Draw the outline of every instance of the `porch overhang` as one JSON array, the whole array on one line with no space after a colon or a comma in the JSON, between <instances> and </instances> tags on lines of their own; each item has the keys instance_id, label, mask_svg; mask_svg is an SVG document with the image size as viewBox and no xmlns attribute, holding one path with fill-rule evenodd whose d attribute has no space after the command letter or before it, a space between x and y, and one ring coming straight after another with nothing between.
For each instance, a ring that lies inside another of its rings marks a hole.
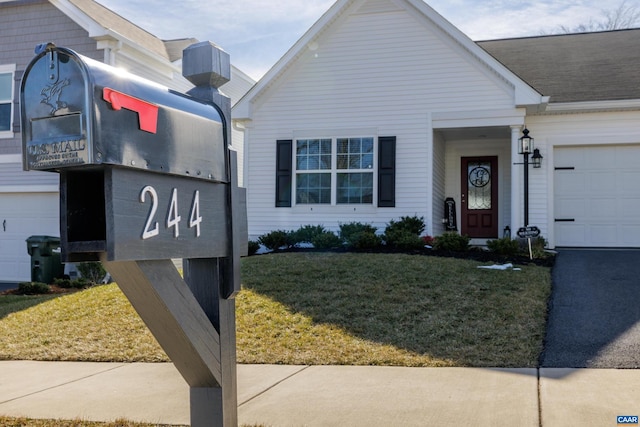
<instances>
[{"instance_id":1,"label":"porch overhang","mask_svg":"<svg viewBox=\"0 0 640 427\"><path fill-rule=\"evenodd\" d=\"M462 111L436 112L432 113L432 126L434 130L461 128L488 127L508 127L516 125L524 126L527 110L524 108L513 109Z\"/></svg>"}]
</instances>

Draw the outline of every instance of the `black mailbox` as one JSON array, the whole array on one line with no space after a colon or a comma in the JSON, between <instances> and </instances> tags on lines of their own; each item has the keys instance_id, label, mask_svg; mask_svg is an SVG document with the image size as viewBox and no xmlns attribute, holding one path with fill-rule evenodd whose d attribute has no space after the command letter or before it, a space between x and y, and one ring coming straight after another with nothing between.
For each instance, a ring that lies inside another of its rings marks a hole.
<instances>
[{"instance_id":1,"label":"black mailbox","mask_svg":"<svg viewBox=\"0 0 640 427\"><path fill-rule=\"evenodd\" d=\"M22 125L23 169L60 172L61 214L61 245L63 261L84 261L98 259L99 253L106 252L109 260L137 260L226 256L229 235L225 209L230 179L226 121L217 105L175 91L80 55L71 50L48 44L36 48L36 56L25 70L20 93Z\"/></svg>"},{"instance_id":2,"label":"black mailbox","mask_svg":"<svg viewBox=\"0 0 640 427\"><path fill-rule=\"evenodd\" d=\"M21 95L24 165L24 170L47 170L105 164L192 177L228 183L225 164L225 135L222 115L213 104L208 104L78 54L68 49L55 47L43 47L26 69L22 82Z\"/></svg>"}]
</instances>

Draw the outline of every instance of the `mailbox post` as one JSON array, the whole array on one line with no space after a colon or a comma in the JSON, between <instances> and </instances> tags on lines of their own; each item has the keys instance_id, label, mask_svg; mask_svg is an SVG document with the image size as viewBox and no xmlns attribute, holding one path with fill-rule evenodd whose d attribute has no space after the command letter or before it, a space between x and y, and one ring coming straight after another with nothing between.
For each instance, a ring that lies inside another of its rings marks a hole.
<instances>
[{"instance_id":1,"label":"mailbox post","mask_svg":"<svg viewBox=\"0 0 640 427\"><path fill-rule=\"evenodd\" d=\"M229 56L208 41L185 49L183 74L197 86L186 96L51 44L36 47L36 55L25 71L21 86L21 107L24 169L50 171L60 173L61 260L68 262L101 260L191 388L191 425L196 426L237 426L235 310L234 297L240 288L239 257L247 251L246 194L237 185L236 155L228 146L230 139L230 101L216 89L230 79ZM173 264L171 258L184 258L184 281Z\"/></svg>"}]
</instances>

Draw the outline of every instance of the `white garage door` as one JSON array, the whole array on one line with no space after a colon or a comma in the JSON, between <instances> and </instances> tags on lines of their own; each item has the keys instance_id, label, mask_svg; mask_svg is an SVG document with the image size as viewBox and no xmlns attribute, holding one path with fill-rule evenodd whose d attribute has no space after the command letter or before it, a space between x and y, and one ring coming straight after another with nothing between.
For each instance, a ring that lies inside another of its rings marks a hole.
<instances>
[{"instance_id":1,"label":"white garage door","mask_svg":"<svg viewBox=\"0 0 640 427\"><path fill-rule=\"evenodd\" d=\"M30 257L27 251L26 239L33 235L48 235L58 237L60 233L59 228L59 198L58 193L0 193L0 281L18 282L31 280Z\"/></svg>"},{"instance_id":2,"label":"white garage door","mask_svg":"<svg viewBox=\"0 0 640 427\"><path fill-rule=\"evenodd\" d=\"M556 148L554 152L554 207L556 246L577 247L640 247L640 145L621 145L619 146L600 146Z\"/></svg>"}]
</instances>

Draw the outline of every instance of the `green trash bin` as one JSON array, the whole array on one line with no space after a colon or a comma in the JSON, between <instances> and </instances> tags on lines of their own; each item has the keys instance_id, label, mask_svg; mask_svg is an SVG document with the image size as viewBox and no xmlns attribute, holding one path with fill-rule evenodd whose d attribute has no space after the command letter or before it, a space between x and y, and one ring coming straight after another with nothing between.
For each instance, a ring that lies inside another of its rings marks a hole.
<instances>
[{"instance_id":1,"label":"green trash bin","mask_svg":"<svg viewBox=\"0 0 640 427\"><path fill-rule=\"evenodd\" d=\"M64 267L61 262L60 249L60 238L49 236L31 236L26 240L28 253L31 257L31 281L51 284L55 278L63 277Z\"/></svg>"}]
</instances>

